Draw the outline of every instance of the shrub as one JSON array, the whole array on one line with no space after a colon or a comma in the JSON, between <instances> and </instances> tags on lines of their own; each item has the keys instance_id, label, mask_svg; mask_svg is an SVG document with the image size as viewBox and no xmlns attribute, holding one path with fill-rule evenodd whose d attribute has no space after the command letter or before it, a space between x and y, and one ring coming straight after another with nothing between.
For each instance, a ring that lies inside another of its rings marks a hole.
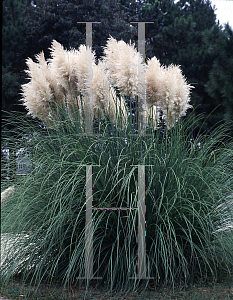
<instances>
[{"instance_id":1,"label":"shrub","mask_svg":"<svg viewBox=\"0 0 233 300\"><path fill-rule=\"evenodd\" d=\"M189 105L189 87L181 75L179 68L172 66L167 68L159 66L162 72L168 72L177 84L170 85L168 94L168 81L158 94L153 94L152 87L150 101L158 101L160 114L155 109L156 115L145 114L147 121L144 134L135 135L137 128L132 120L133 116L131 106L127 107L127 95L120 96L108 77L102 83L113 93L111 98L106 87L101 95L101 87L94 72L92 81L96 80L93 111L93 135L85 134L86 104L90 95L86 94L85 85L88 81L77 79L76 68L67 64L69 57L80 57L81 52L67 52L59 44L54 42L52 59L48 65L42 55L37 57L38 64L29 61L31 81L24 87L24 101L33 117L39 116L43 122L34 122L23 117L12 118L11 122L17 121L17 129L22 136L26 135L31 138L17 140L17 147L26 149L31 158L32 172L15 182L15 194L4 205L2 211L2 232L8 239L10 247L7 252L1 267L1 273L6 283L12 276L18 275L38 284L43 280L61 282L67 286L77 282L77 278L85 276L86 175L85 165L93 165L93 208L117 208L130 207L130 210L93 210L93 268L95 277L102 277L102 282L106 282L110 288L120 290L137 289L143 280L144 287L152 280L156 286L165 284L172 285L182 285L201 279L215 279L224 271L232 272L233 260L232 212L233 172L232 165L228 163L233 159L233 141L228 134L227 127L220 127L210 134L193 139L192 133L196 123L192 113L185 121L178 118L185 113ZM138 243L137 228L140 224L137 217L138 199L138 165L145 165L146 213L146 260L147 276L154 279L137 280L129 277L137 277L137 257ZM184 103L173 115L171 108L174 103ZM156 96L165 93L164 108L161 99ZM148 66L158 66L155 58ZM105 74L100 63L98 74ZM62 73L68 83L63 85ZM57 63L57 78L53 68ZM78 88L83 81L83 90ZM119 78L115 76L115 85Z\"/></svg>"}]
</instances>

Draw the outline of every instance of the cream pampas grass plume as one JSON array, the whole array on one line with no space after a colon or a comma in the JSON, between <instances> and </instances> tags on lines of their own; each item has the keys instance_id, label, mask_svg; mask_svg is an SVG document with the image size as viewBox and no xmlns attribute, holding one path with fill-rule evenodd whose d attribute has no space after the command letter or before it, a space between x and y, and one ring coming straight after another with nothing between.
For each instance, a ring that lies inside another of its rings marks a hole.
<instances>
[{"instance_id":1,"label":"cream pampas grass plume","mask_svg":"<svg viewBox=\"0 0 233 300\"><path fill-rule=\"evenodd\" d=\"M78 51L74 49L68 51L64 50L63 46L54 40L52 43L51 52L52 57L49 61L51 73L55 76L58 85L63 94L71 94L74 96L86 93L87 89L91 87L91 83L89 79L92 73L91 68L87 68L87 62L90 62L91 66L95 65L95 55L90 49L83 45L79 47Z\"/></svg>"},{"instance_id":2,"label":"cream pampas grass plume","mask_svg":"<svg viewBox=\"0 0 233 300\"><path fill-rule=\"evenodd\" d=\"M105 56L104 58L104 62L106 66L111 83L118 88L123 95L134 97L137 95L138 87L138 69L142 70L144 67L142 58L133 45L128 45L122 40L118 42L114 38L110 37L107 42L107 44L104 48L104 52Z\"/></svg>"},{"instance_id":3,"label":"cream pampas grass plume","mask_svg":"<svg viewBox=\"0 0 233 300\"><path fill-rule=\"evenodd\" d=\"M96 118L98 115L98 109L102 117L104 117L104 112L109 115L110 118L113 123L116 123L119 118L119 114L122 114L123 124L125 127L126 123L127 113L125 100L123 99L120 101L116 94L115 89L111 86L105 70L105 67L103 61L99 61L98 64L93 67L93 78L92 82L93 94L93 99L94 111Z\"/></svg>"},{"instance_id":4,"label":"cream pampas grass plume","mask_svg":"<svg viewBox=\"0 0 233 300\"><path fill-rule=\"evenodd\" d=\"M163 97L163 101L161 101L161 107L164 113L168 128L173 127L180 117L186 115L187 110L192 107L189 103L190 101L190 91L192 86L187 83L185 79L179 66L171 65L165 69L165 75L164 86L165 96Z\"/></svg>"},{"instance_id":5,"label":"cream pampas grass plume","mask_svg":"<svg viewBox=\"0 0 233 300\"><path fill-rule=\"evenodd\" d=\"M124 97L118 97L114 88L118 88L123 96L137 97L144 99L143 108L145 115L145 120L147 123L152 119L153 114L153 126L156 127L158 116L158 112L162 110L169 128L173 127L176 122L180 117L185 115L187 110L191 107L190 103L190 89L192 88L186 81L179 66L171 65L167 67L161 65L159 61L156 57L149 59L145 65L142 58L133 45L129 45L122 41L116 41L114 38L110 37L104 50L105 57L96 64L95 53L88 47L81 45L78 50L73 49L69 50L65 50L61 44L54 40L51 47L51 58L46 62L43 52L37 55L35 63L30 57L26 62L28 67L29 83L22 85L22 102L28 108L28 113L34 117L38 117L50 126L52 123L52 118L57 121L57 107L63 108L68 114L71 119L77 111L82 114L82 109L87 110L87 104L91 106L91 115L92 119L100 115L103 119L105 113L109 115L111 119L114 123L118 123L120 113L124 125L126 125L128 114ZM139 75L143 71L145 75L145 85L138 82ZM146 100L142 97L146 88Z\"/></svg>"},{"instance_id":6,"label":"cream pampas grass plume","mask_svg":"<svg viewBox=\"0 0 233 300\"><path fill-rule=\"evenodd\" d=\"M46 79L50 77L49 71L45 65L44 56L42 52L41 54L36 56L37 63L32 61L29 57L26 62L29 69L30 70L26 71L29 76L30 82L26 84L22 85L23 97L22 101L27 108L28 109L28 113L34 117L38 117L42 120L48 122L50 109L49 108L49 104L51 105L54 100L54 95L50 83L48 79ZM55 86L56 88L56 83Z\"/></svg>"},{"instance_id":7,"label":"cream pampas grass plume","mask_svg":"<svg viewBox=\"0 0 233 300\"><path fill-rule=\"evenodd\" d=\"M171 65L167 67L161 66L160 62L154 56L152 59L148 60L147 64L146 73L146 100L149 105L157 106L157 108L161 108L165 116L166 121L168 128L174 127L175 123L180 117L185 115L187 110L192 107L189 103L190 101L190 91L192 86L187 83L185 79L179 66Z\"/></svg>"},{"instance_id":8,"label":"cream pampas grass plume","mask_svg":"<svg viewBox=\"0 0 233 300\"><path fill-rule=\"evenodd\" d=\"M164 83L165 81L165 68L160 64L159 60L155 57L152 58L147 61L146 72L146 100L149 105L159 106L160 107L162 102L165 95Z\"/></svg>"},{"instance_id":9,"label":"cream pampas grass plume","mask_svg":"<svg viewBox=\"0 0 233 300\"><path fill-rule=\"evenodd\" d=\"M57 106L64 108L72 119L75 110L79 111L80 115L84 115L82 109L86 110L86 105L90 98L94 114L92 117L98 117L98 112L103 119L104 117L104 112L108 114L113 122L117 122L117 116L113 114L117 111L116 106L119 106L118 111L121 111L125 125L127 113L124 99L120 102L113 88L112 88L104 66L103 62L99 61L98 65L95 64L95 55L88 47L81 45L78 50L65 50L61 44L54 40L51 49L51 58L46 62L43 52L36 56L36 62L29 58L26 62L28 67L27 73L30 81L26 84L22 85L23 96L22 100L23 104L28 108L28 113L34 117L38 117L48 125L51 126L52 116L56 121L56 112Z\"/></svg>"},{"instance_id":10,"label":"cream pampas grass plume","mask_svg":"<svg viewBox=\"0 0 233 300\"><path fill-rule=\"evenodd\" d=\"M99 109L102 113L103 112L109 100L109 94L110 84L108 78L104 69L103 62L99 61L98 65L94 65L93 68L93 77L92 81L93 95L93 104L95 109Z\"/></svg>"},{"instance_id":11,"label":"cream pampas grass plume","mask_svg":"<svg viewBox=\"0 0 233 300\"><path fill-rule=\"evenodd\" d=\"M82 45L80 46L78 51L74 50L66 51L61 44L54 40L52 43L51 52L51 58L46 62L43 53L36 55L36 62L33 62L30 58L26 61L28 68L27 72L30 81L22 86L23 104L28 108L28 113L34 117L38 117L47 124L50 124L51 112L56 120L56 105L67 108L69 115L72 115L74 106L77 110L77 106L81 104L80 96L87 96L88 89L92 88L92 83L91 79L92 70L86 66L88 60L90 59L93 66L95 63L95 57L91 50Z\"/></svg>"}]
</instances>

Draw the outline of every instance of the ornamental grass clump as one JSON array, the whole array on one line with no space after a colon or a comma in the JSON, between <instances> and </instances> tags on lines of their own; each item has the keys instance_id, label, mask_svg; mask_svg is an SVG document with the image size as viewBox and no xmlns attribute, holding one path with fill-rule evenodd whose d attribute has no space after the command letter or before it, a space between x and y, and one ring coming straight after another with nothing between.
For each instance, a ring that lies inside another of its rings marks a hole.
<instances>
[{"instance_id":1,"label":"ornamental grass clump","mask_svg":"<svg viewBox=\"0 0 233 300\"><path fill-rule=\"evenodd\" d=\"M147 127L145 133L140 135L132 135L132 119L131 112L124 95L119 96L118 91L105 69L104 60L93 65L92 83L93 101L93 134L85 134L85 105L89 98L90 87L84 85L88 82L75 75L76 68L60 61L56 66L61 68L56 79L53 63L54 56L46 63L42 54L36 63L30 61L30 82L23 87L24 96L23 101L32 116L40 117L33 122L29 117L14 117L7 120L15 129L15 136L19 136L12 151L23 148L30 154L32 171L24 177L19 177L14 183L15 192L2 206L2 236L5 240L1 268L2 283L6 283L16 276L37 284L44 282L57 282L69 287L81 283L87 283L87 289L91 280L84 280L85 275L86 177L86 165L92 165L92 193L93 197L92 210L93 236L93 275L100 278L99 283L114 291L140 290L148 287L175 286L182 286L202 280L217 280L221 275L233 272L233 211L233 169L229 161L233 161L233 141L228 132L228 125L219 127L210 134L203 135L199 134L193 140L193 132L197 123L192 114L185 120L181 119L189 105L189 87L177 66L161 67L157 60L148 61L146 73L146 93L148 97ZM138 280L138 238L137 229L140 225L138 219L138 165L145 165L146 276L152 279ZM82 50L71 50L72 54L54 42L64 60L68 61L68 54L79 57ZM43 88L39 86L38 80L42 73L44 67ZM161 124L158 116L166 117L165 124ZM152 69L156 70L153 79ZM25 135L31 138L20 139ZM170 84L167 78L173 78ZM169 71L169 76L162 77ZM79 88L84 82L83 90ZM67 85L61 82L67 80ZM36 102L40 103L37 109Z\"/></svg>"},{"instance_id":2,"label":"ornamental grass clump","mask_svg":"<svg viewBox=\"0 0 233 300\"><path fill-rule=\"evenodd\" d=\"M191 142L193 120L179 121L177 125L161 139L161 131L157 130L154 136L131 136L123 130L117 130L113 136L114 126L109 119L100 136L81 136L81 130L68 120L63 129L59 130L41 128L22 118L20 127L21 133L36 132L26 144L23 139L16 147L25 148L31 153L33 171L24 177L20 177L15 184L15 193L2 206L2 238L8 239L7 250L2 259L1 276L6 282L16 275L38 284L44 281L49 282L59 282L69 286L85 281L85 270L86 171L85 165L93 164L93 269L95 277L102 277L99 283L113 290L127 290L145 288L149 284L157 287L165 285L180 286L201 280L215 280L227 272L231 273L233 265L233 239L232 232L233 220L232 205L233 181L231 161L233 157L233 144L225 128L220 128L209 136L202 136ZM138 220L137 212L138 198L138 168L140 164L146 165L146 216L146 261L147 277L154 277L142 282L135 279L138 275L137 264L138 238L137 234ZM128 207L132 210L105 210L116 207Z\"/></svg>"}]
</instances>

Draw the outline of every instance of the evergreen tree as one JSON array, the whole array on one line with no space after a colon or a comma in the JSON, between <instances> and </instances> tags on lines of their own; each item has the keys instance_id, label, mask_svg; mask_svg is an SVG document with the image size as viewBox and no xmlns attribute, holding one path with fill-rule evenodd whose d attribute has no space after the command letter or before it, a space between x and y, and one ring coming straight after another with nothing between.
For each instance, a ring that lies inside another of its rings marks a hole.
<instances>
[{"instance_id":1,"label":"evergreen tree","mask_svg":"<svg viewBox=\"0 0 233 300\"><path fill-rule=\"evenodd\" d=\"M220 119L223 115L225 120L233 119L233 53L233 31L227 23L223 30L216 25L214 27L211 31L206 31L204 37L205 42L208 47L208 51L213 61L213 62L209 77L209 80L206 85L207 90L213 99L216 104L220 104L219 105L218 111Z\"/></svg>"},{"instance_id":2,"label":"evergreen tree","mask_svg":"<svg viewBox=\"0 0 233 300\"><path fill-rule=\"evenodd\" d=\"M5 110L18 109L14 106L20 98L19 93L20 84L23 82L24 76L21 72L24 70L25 66L23 58L23 54L25 47L25 38L29 33L29 29L27 25L27 10L29 5L29 1L19 0L3 0L3 11L2 34L2 109Z\"/></svg>"},{"instance_id":3,"label":"evergreen tree","mask_svg":"<svg viewBox=\"0 0 233 300\"><path fill-rule=\"evenodd\" d=\"M131 29L130 24L125 21L125 12L121 10L118 1L114 0L100 1L101 0L91 1L68 1L60 0L55 2L42 0L40 1L34 1L34 5L36 5L35 14L36 26L33 19L31 22L30 26L33 30L29 39L27 39L28 47L33 53L32 55L41 51L45 51L45 56L49 56L49 48L53 39L54 39L61 43L66 48L78 48L81 44L85 44L86 33L85 24L81 24L76 22L102 22L99 24L93 24L93 50L95 50L97 57L101 56L103 52L102 48L106 43L107 38L111 35L118 39L123 39L128 42L131 35Z\"/></svg>"}]
</instances>

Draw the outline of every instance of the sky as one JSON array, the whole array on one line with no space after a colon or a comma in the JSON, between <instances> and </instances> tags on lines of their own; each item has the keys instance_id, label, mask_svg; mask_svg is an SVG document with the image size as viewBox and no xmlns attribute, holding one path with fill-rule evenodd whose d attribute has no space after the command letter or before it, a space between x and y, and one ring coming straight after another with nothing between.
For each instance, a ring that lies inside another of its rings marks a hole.
<instances>
[{"instance_id":1,"label":"sky","mask_svg":"<svg viewBox=\"0 0 233 300\"><path fill-rule=\"evenodd\" d=\"M229 20L229 24L233 30L233 0L210 0L212 4L212 6L215 5L217 9L215 12L216 16L216 18L221 22L219 23L223 25L223 24L228 22Z\"/></svg>"}]
</instances>

